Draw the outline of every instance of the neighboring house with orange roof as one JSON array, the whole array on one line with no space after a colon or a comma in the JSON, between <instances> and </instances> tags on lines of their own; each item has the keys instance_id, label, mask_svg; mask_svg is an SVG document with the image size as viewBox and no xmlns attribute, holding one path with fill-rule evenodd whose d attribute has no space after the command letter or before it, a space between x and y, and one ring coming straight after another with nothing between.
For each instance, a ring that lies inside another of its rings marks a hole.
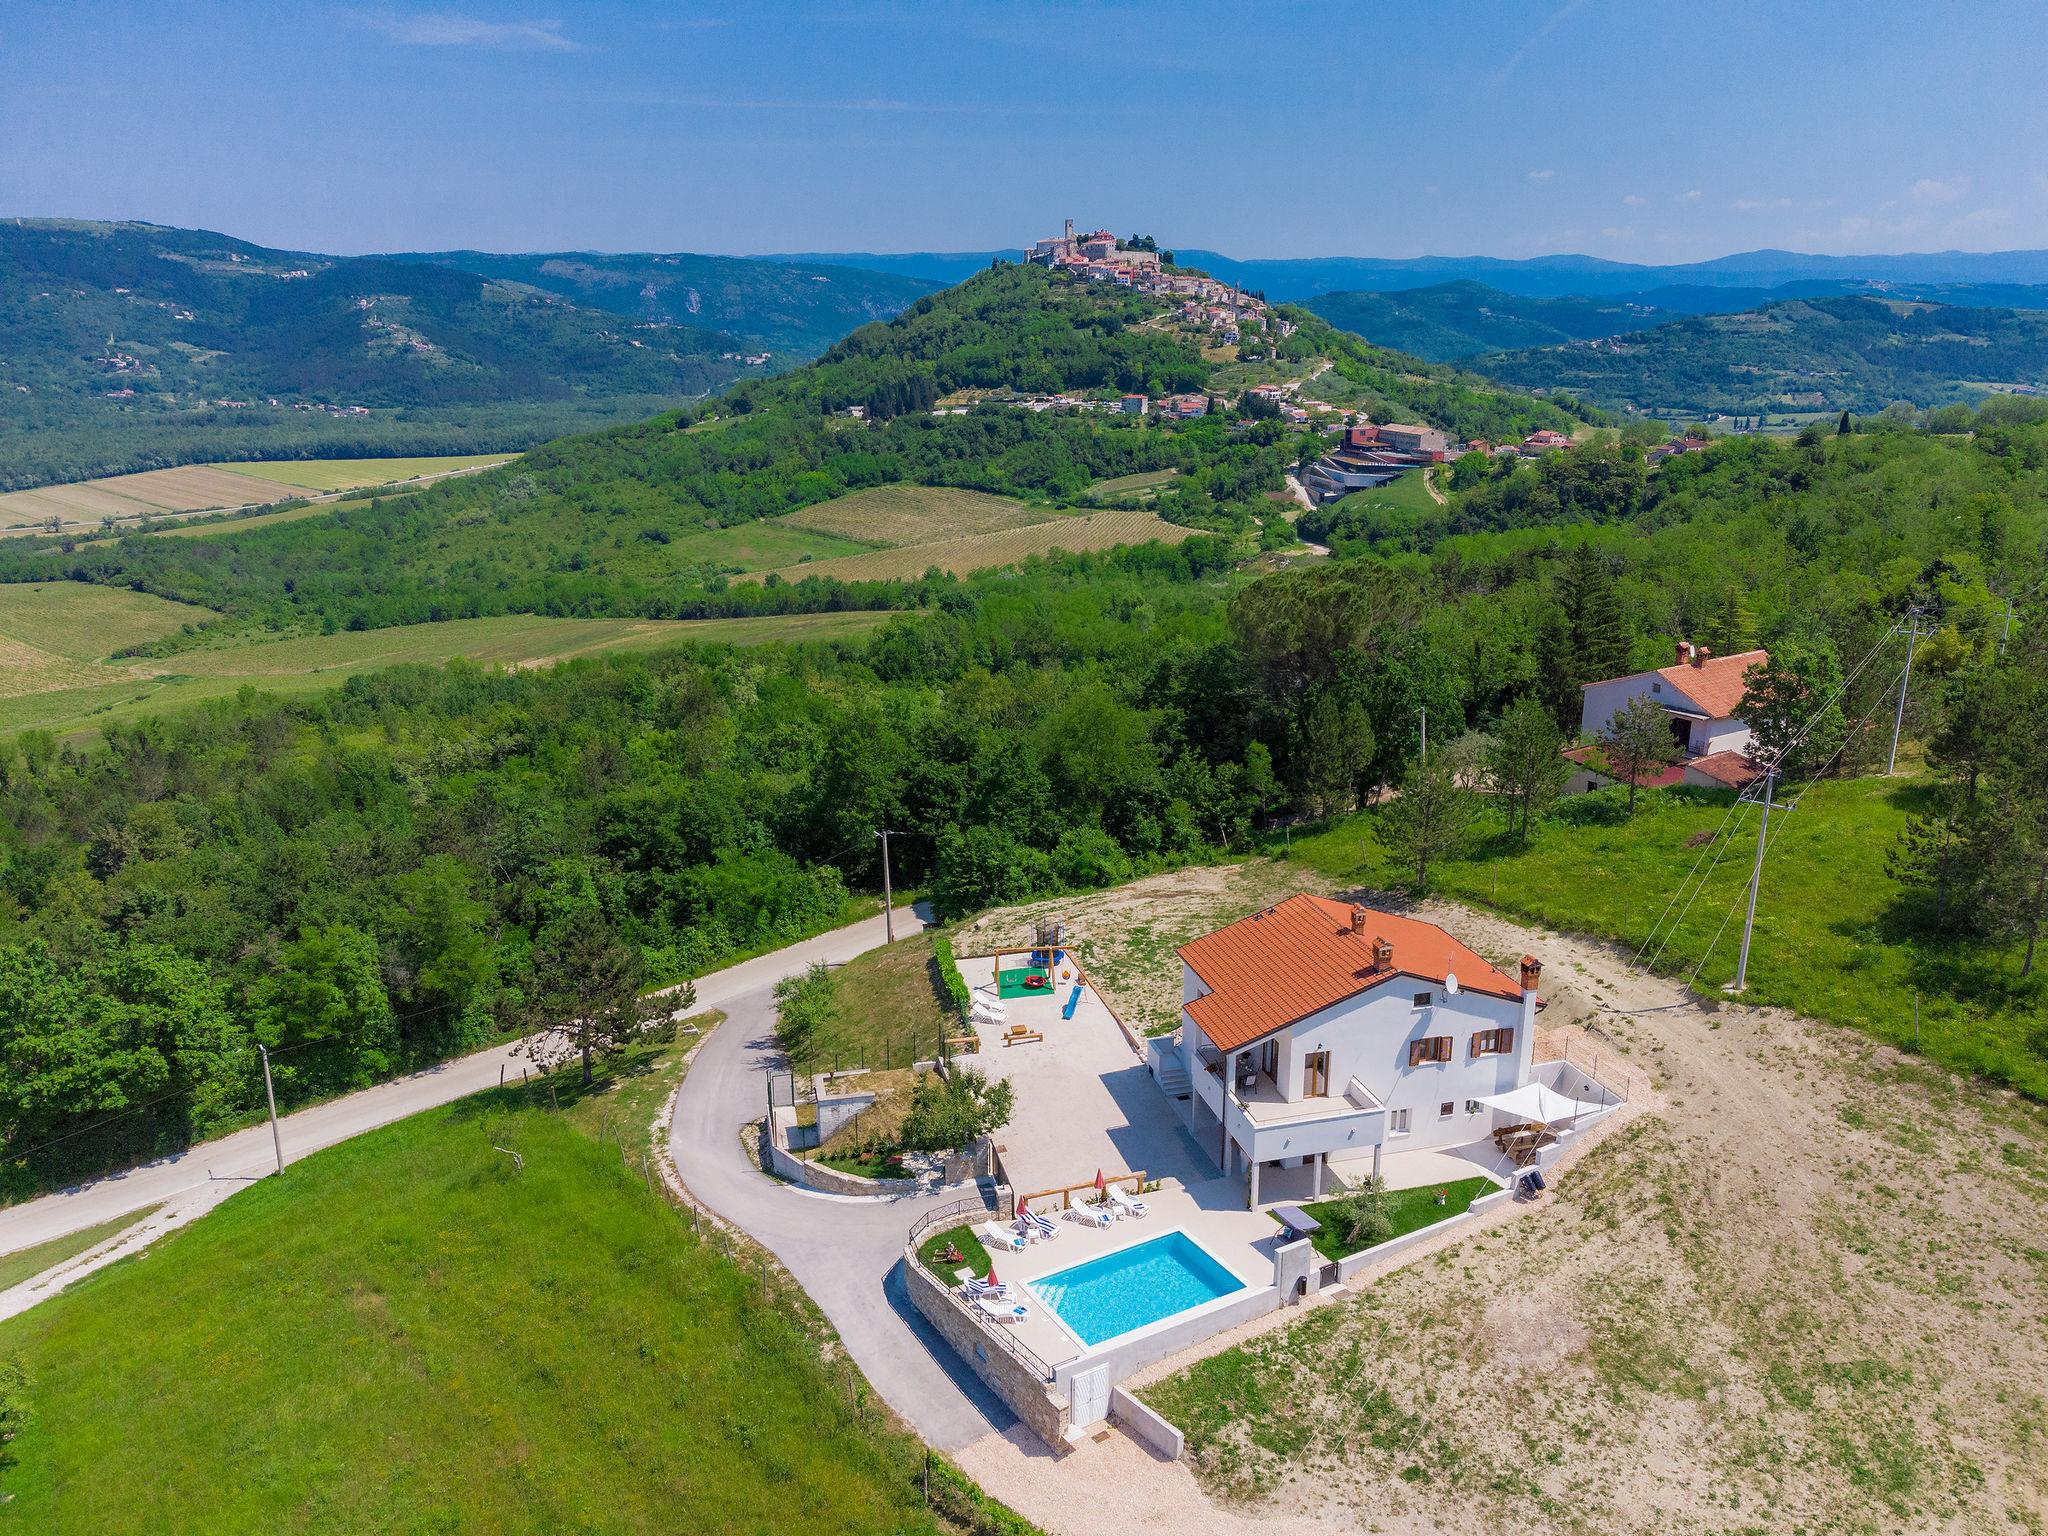
<instances>
[{"instance_id":1,"label":"neighboring house with orange roof","mask_svg":"<svg viewBox=\"0 0 2048 1536\"><path fill-rule=\"evenodd\" d=\"M1707 648L1679 640L1674 665L1618 678L1584 684L1580 733L1595 740L1606 731L1614 715L1637 696L1646 694L1670 716L1675 744L1686 758L1747 749L1752 733L1738 715L1748 670L1769 660L1763 648L1716 658Z\"/></svg>"},{"instance_id":2,"label":"neighboring house with orange roof","mask_svg":"<svg viewBox=\"0 0 2048 1536\"><path fill-rule=\"evenodd\" d=\"M1258 1205L1261 1166L1313 1167L1313 1194L1320 1195L1330 1161L1376 1171L1380 1152L1462 1145L1490 1135L1495 1114L1477 1101L1528 1083L1540 965L1524 956L1519 979L1510 978L1435 924L1303 893L1182 946L1183 1006L1180 1051L1189 1090L1184 1107L1193 1134L1228 1173L1246 1176L1248 1204Z\"/></svg>"}]
</instances>

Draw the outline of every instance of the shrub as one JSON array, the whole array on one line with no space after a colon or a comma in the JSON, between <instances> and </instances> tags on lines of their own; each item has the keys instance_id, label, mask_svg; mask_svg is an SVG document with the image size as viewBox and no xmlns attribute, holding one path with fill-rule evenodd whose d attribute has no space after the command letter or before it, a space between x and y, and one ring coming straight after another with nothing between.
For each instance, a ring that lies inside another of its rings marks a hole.
<instances>
[{"instance_id":1,"label":"shrub","mask_svg":"<svg viewBox=\"0 0 2048 1536\"><path fill-rule=\"evenodd\" d=\"M1393 1237L1393 1220L1384 1180L1376 1175L1370 1177L1355 1190L1334 1203L1332 1217L1347 1246L1370 1247Z\"/></svg>"},{"instance_id":2,"label":"shrub","mask_svg":"<svg viewBox=\"0 0 2048 1536\"><path fill-rule=\"evenodd\" d=\"M788 977L777 983L773 992L779 1006L778 1033L786 1053L794 1060L802 1060L815 1044L819 1031L831 1014L836 999L837 979L823 963L816 963L800 975Z\"/></svg>"},{"instance_id":3,"label":"shrub","mask_svg":"<svg viewBox=\"0 0 2048 1536\"><path fill-rule=\"evenodd\" d=\"M971 1009L972 1001L969 989L959 969L950 938L944 935L935 936L933 947L933 961L941 990L964 1019Z\"/></svg>"},{"instance_id":4,"label":"shrub","mask_svg":"<svg viewBox=\"0 0 2048 1536\"><path fill-rule=\"evenodd\" d=\"M957 1068L949 1075L921 1074L913 1086L910 1105L901 1130L901 1145L912 1150L938 1151L962 1146L1007 1124L1012 1108L1012 1086L1006 1079L991 1083L979 1070Z\"/></svg>"}]
</instances>

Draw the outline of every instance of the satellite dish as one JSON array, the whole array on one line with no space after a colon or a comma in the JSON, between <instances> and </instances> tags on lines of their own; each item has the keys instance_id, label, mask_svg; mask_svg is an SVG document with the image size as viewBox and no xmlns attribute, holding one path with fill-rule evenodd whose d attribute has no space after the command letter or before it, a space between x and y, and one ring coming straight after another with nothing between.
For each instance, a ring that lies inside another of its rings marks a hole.
<instances>
[{"instance_id":1,"label":"satellite dish","mask_svg":"<svg viewBox=\"0 0 2048 1536\"><path fill-rule=\"evenodd\" d=\"M1454 973L1448 973L1445 979L1445 990L1447 995L1454 997L1459 993L1459 983Z\"/></svg>"}]
</instances>

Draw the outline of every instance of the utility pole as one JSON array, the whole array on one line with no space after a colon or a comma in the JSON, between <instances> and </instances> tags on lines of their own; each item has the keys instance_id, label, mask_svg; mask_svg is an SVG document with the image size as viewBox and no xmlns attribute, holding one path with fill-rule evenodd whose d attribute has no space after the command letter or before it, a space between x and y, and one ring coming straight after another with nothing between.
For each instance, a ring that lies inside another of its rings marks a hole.
<instances>
[{"instance_id":1,"label":"utility pole","mask_svg":"<svg viewBox=\"0 0 2048 1536\"><path fill-rule=\"evenodd\" d=\"M2013 613L2012 599L2008 597L2006 604L2004 621L1998 649L1998 655L2002 656L2009 637Z\"/></svg>"},{"instance_id":2,"label":"utility pole","mask_svg":"<svg viewBox=\"0 0 2048 1536\"><path fill-rule=\"evenodd\" d=\"M267 1046L259 1042L258 1047L262 1062L277 1170L280 1175L283 1171L284 1164L269 1056Z\"/></svg>"},{"instance_id":3,"label":"utility pole","mask_svg":"<svg viewBox=\"0 0 2048 1536\"><path fill-rule=\"evenodd\" d=\"M1908 650L1896 712L1887 765L1887 777L1893 774L1911 675L1915 644L1917 640L1919 609L1915 607L1908 610L1909 627L1908 636Z\"/></svg>"},{"instance_id":4,"label":"utility pole","mask_svg":"<svg viewBox=\"0 0 2048 1536\"><path fill-rule=\"evenodd\" d=\"M1775 763L1765 769L1765 789L1760 823L1736 978L1729 990L1739 993L1745 990L1747 965L1751 949L1752 935L1766 845L1774 785L1777 769Z\"/></svg>"},{"instance_id":5,"label":"utility pole","mask_svg":"<svg viewBox=\"0 0 2048 1536\"><path fill-rule=\"evenodd\" d=\"M882 867L885 903L885 943L893 943L893 902L889 853L889 838L891 834L887 829L878 833L882 846Z\"/></svg>"}]
</instances>

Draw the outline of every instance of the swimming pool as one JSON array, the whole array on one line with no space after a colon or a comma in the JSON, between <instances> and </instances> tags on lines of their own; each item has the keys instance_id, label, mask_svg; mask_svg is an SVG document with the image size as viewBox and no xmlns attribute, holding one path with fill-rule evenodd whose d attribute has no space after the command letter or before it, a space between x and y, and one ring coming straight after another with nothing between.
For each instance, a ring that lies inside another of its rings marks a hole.
<instances>
[{"instance_id":1,"label":"swimming pool","mask_svg":"<svg viewBox=\"0 0 2048 1536\"><path fill-rule=\"evenodd\" d=\"M1027 1288L1088 1348L1246 1289L1246 1285L1184 1233L1176 1231L1027 1283Z\"/></svg>"}]
</instances>

